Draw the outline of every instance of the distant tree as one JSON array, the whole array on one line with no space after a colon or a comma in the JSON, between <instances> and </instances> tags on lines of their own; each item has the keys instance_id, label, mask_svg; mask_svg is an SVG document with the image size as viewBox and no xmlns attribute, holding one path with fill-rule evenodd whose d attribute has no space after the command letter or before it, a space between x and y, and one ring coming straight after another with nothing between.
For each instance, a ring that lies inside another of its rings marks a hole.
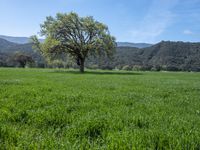
<instances>
[{"instance_id":1,"label":"distant tree","mask_svg":"<svg viewBox=\"0 0 200 150\"><path fill-rule=\"evenodd\" d=\"M18 52L14 54L13 60L18 63L19 63L19 66L23 68L25 68L25 66L29 63L33 63L34 61L31 56L26 55L22 53L21 53Z\"/></svg>"},{"instance_id":2,"label":"distant tree","mask_svg":"<svg viewBox=\"0 0 200 150\"><path fill-rule=\"evenodd\" d=\"M32 36L32 39L35 49L40 50L43 56L47 58L53 59L61 54L67 54L71 57L75 59L77 64L80 68L80 72L84 72L84 66L85 60L89 55L100 56L112 56L116 46L115 39L114 37L110 35L109 31L107 26L101 23L94 20L93 17L80 17L75 13L64 14L58 13L55 18L51 17L47 17L45 22L41 26L41 35L46 37L45 41L41 44L36 36Z\"/></svg>"},{"instance_id":3,"label":"distant tree","mask_svg":"<svg viewBox=\"0 0 200 150\"><path fill-rule=\"evenodd\" d=\"M124 65L126 66L123 66L122 70L124 70L128 71L132 70L132 67L128 65Z\"/></svg>"}]
</instances>

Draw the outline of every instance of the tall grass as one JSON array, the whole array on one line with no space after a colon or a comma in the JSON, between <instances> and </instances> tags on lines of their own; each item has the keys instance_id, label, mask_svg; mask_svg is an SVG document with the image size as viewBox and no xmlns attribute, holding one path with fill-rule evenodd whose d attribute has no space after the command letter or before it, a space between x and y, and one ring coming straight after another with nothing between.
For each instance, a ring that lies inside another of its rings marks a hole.
<instances>
[{"instance_id":1,"label":"tall grass","mask_svg":"<svg viewBox=\"0 0 200 150\"><path fill-rule=\"evenodd\" d=\"M84 74L80 74L75 71L43 69L1 69L0 70L0 149L114 149L200 149L200 73L152 72L141 72L89 71Z\"/></svg>"}]
</instances>

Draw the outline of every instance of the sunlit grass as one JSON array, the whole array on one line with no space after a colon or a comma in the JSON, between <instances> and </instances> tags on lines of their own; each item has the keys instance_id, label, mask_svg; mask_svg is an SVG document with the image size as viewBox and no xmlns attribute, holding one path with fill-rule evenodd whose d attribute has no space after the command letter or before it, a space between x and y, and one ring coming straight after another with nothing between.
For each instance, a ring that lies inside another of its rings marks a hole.
<instances>
[{"instance_id":1,"label":"sunlit grass","mask_svg":"<svg viewBox=\"0 0 200 150\"><path fill-rule=\"evenodd\" d=\"M105 71L92 71L88 70L85 74L80 74L75 70L32 69L6 69L0 68L0 149L61 149L147 149L200 149L200 73L151 72L127 72Z\"/></svg>"}]
</instances>

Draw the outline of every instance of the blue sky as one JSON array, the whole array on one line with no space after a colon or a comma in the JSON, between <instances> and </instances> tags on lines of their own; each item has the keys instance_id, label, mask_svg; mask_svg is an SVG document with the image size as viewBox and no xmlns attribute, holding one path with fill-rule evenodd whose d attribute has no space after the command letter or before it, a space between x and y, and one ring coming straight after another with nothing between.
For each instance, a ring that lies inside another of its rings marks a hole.
<instances>
[{"instance_id":1,"label":"blue sky","mask_svg":"<svg viewBox=\"0 0 200 150\"><path fill-rule=\"evenodd\" d=\"M54 16L58 12L63 12L67 13L72 11L77 13L81 16L93 16L97 20L107 24L111 32L117 39L117 41L130 42L139 42L156 43L162 40L183 41L200 42L200 0L0 0L0 35L23 36L29 36L36 34L40 31L40 25L45 19L45 17L50 15Z\"/></svg>"}]
</instances>

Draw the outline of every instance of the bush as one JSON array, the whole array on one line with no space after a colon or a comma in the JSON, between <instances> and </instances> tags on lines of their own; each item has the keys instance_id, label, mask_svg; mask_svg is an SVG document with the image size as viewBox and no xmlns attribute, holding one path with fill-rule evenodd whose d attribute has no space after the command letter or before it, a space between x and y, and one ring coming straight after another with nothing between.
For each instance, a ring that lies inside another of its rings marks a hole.
<instances>
[{"instance_id":1,"label":"bush","mask_svg":"<svg viewBox=\"0 0 200 150\"><path fill-rule=\"evenodd\" d=\"M124 65L126 66L123 66L122 70L131 71L132 69L132 67L128 65Z\"/></svg>"},{"instance_id":2,"label":"bush","mask_svg":"<svg viewBox=\"0 0 200 150\"><path fill-rule=\"evenodd\" d=\"M136 65L132 67L132 70L135 71L140 71L141 70L141 66L137 65Z\"/></svg>"},{"instance_id":3,"label":"bush","mask_svg":"<svg viewBox=\"0 0 200 150\"><path fill-rule=\"evenodd\" d=\"M91 65L86 68L90 69L98 69L98 65Z\"/></svg>"},{"instance_id":4,"label":"bush","mask_svg":"<svg viewBox=\"0 0 200 150\"><path fill-rule=\"evenodd\" d=\"M151 71L160 71L161 70L161 66L157 65L155 67L154 65L151 69Z\"/></svg>"}]
</instances>

